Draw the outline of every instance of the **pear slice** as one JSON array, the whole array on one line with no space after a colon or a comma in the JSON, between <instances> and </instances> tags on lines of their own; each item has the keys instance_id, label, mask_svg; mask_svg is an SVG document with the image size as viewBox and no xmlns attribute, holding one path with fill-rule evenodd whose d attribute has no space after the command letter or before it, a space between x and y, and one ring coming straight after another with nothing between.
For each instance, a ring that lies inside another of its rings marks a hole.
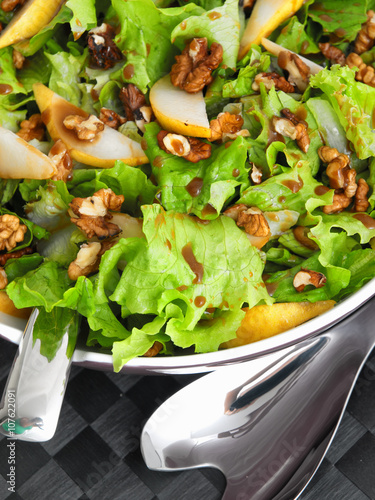
<instances>
[{"instance_id":1,"label":"pear slice","mask_svg":"<svg viewBox=\"0 0 375 500\"><path fill-rule=\"evenodd\" d=\"M8 296L5 290L0 290L0 312L19 318L27 320L31 314L32 308L28 308L18 309L15 306L13 302Z\"/></svg>"},{"instance_id":2,"label":"pear slice","mask_svg":"<svg viewBox=\"0 0 375 500\"><path fill-rule=\"evenodd\" d=\"M221 347L228 348L235 347L247 344L271 337L295 327L333 308L336 302L332 300L314 302L303 302L277 303L271 305L259 305L252 308L245 308L246 314L241 324L236 333L236 338L222 344Z\"/></svg>"},{"instance_id":3,"label":"pear slice","mask_svg":"<svg viewBox=\"0 0 375 500\"><path fill-rule=\"evenodd\" d=\"M296 12L302 5L305 0L257 0L247 24L240 43L239 55L238 58L242 59L250 49L251 44L260 44L263 37L267 37L285 20Z\"/></svg>"},{"instance_id":4,"label":"pear slice","mask_svg":"<svg viewBox=\"0 0 375 500\"><path fill-rule=\"evenodd\" d=\"M56 167L50 158L9 130L0 126L0 178L7 179L48 179L58 172Z\"/></svg>"},{"instance_id":5,"label":"pear slice","mask_svg":"<svg viewBox=\"0 0 375 500\"><path fill-rule=\"evenodd\" d=\"M47 1L43 0L29 0L26 3L13 18L1 34L0 39L0 48L3 48L26 39L30 38L39 32L42 28L48 24L57 13L64 2L63 0L51 0Z\"/></svg>"},{"instance_id":6,"label":"pear slice","mask_svg":"<svg viewBox=\"0 0 375 500\"><path fill-rule=\"evenodd\" d=\"M310 74L316 74L320 72L320 71L324 69L323 67L306 58L287 49L265 38L262 38L261 43L266 50L275 56L277 56L283 51L287 51L297 55L310 69Z\"/></svg>"},{"instance_id":7,"label":"pear slice","mask_svg":"<svg viewBox=\"0 0 375 500\"><path fill-rule=\"evenodd\" d=\"M168 74L156 82L150 90L150 102L154 113L161 126L166 130L179 134L195 137L209 138L211 134L210 126L206 111L205 101L202 92L193 93L188 93L173 85L170 80L170 75Z\"/></svg>"},{"instance_id":8,"label":"pear slice","mask_svg":"<svg viewBox=\"0 0 375 500\"><path fill-rule=\"evenodd\" d=\"M127 137L116 130L105 125L103 131L98 133L94 140L90 141L83 140L79 140L75 133L64 126L63 121L69 115L77 115L88 118L90 114L70 103L41 83L35 83L33 87L35 98L39 108L42 114L42 118L47 127L49 134L54 141L61 139L67 147L72 158L77 161L90 166L102 168L111 168L114 164L116 160L121 160L128 165L133 166L147 163L148 159L139 143Z\"/></svg>"}]
</instances>

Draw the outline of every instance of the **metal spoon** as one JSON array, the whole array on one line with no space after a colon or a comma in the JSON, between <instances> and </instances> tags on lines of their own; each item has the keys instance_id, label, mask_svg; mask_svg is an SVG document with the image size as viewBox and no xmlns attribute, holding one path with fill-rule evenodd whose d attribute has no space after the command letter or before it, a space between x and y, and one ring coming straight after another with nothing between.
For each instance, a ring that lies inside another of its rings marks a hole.
<instances>
[{"instance_id":1,"label":"metal spoon","mask_svg":"<svg viewBox=\"0 0 375 500\"><path fill-rule=\"evenodd\" d=\"M33 341L33 330L39 311L35 308L30 317L23 335L6 384L0 406L0 433L7 436L21 440L39 442L46 441L52 438L56 429L70 369L72 357L67 354L67 347L72 348L72 339L76 338L79 325L78 317L74 316L66 327L59 347L53 359L49 361L40 351L40 340Z\"/></svg>"},{"instance_id":2,"label":"metal spoon","mask_svg":"<svg viewBox=\"0 0 375 500\"><path fill-rule=\"evenodd\" d=\"M222 499L260 500L297 498L306 487L325 455L338 427L356 380L362 367L375 344L374 297L348 318L321 335L261 358L222 368L192 383L167 400L152 416L145 425L141 439L141 448L147 467L156 470L178 470L209 466L219 468L227 478L227 486Z\"/></svg>"}]
</instances>

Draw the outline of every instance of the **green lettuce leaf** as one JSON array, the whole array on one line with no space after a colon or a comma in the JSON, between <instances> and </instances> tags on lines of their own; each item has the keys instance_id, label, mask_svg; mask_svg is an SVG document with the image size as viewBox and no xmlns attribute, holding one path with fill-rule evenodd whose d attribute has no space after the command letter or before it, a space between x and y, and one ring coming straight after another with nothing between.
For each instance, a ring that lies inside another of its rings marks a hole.
<instances>
[{"instance_id":1,"label":"green lettuce leaf","mask_svg":"<svg viewBox=\"0 0 375 500\"><path fill-rule=\"evenodd\" d=\"M289 50L301 54L319 53L320 51L318 46L310 36L306 33L304 24L300 23L297 17L293 16L289 21L282 29L275 42L280 45Z\"/></svg>"},{"instance_id":2,"label":"green lettuce leaf","mask_svg":"<svg viewBox=\"0 0 375 500\"><path fill-rule=\"evenodd\" d=\"M79 38L86 31L96 27L97 23L96 15L95 2L94 0L68 0L65 5L72 11L73 15L70 21L71 30L73 34L75 40Z\"/></svg>"},{"instance_id":3,"label":"green lettuce leaf","mask_svg":"<svg viewBox=\"0 0 375 500\"><path fill-rule=\"evenodd\" d=\"M113 0L112 4L121 22L121 30L115 40L118 46L126 57L126 63L122 65L120 69L111 75L112 79L133 83L143 92L165 74L169 72L175 57L180 51L172 45L171 34L174 27L191 15L200 15L204 10L193 3L189 3L181 7L158 9L151 0L129 0L125 3L121 0Z\"/></svg>"},{"instance_id":4,"label":"green lettuce leaf","mask_svg":"<svg viewBox=\"0 0 375 500\"><path fill-rule=\"evenodd\" d=\"M310 78L310 83L313 88L318 88L323 91L334 109L346 134L347 139L351 142L357 155L361 160L375 155L375 136L372 125L373 121L373 111L375 104L375 89L361 82L355 81L355 71L347 67L333 66L330 70L325 69Z\"/></svg>"},{"instance_id":5,"label":"green lettuce leaf","mask_svg":"<svg viewBox=\"0 0 375 500\"><path fill-rule=\"evenodd\" d=\"M151 163L153 173L161 190L161 201L167 210L173 210L185 213L193 213L203 219L209 219L216 218L221 211L225 203L232 198L239 186L242 190L249 185L248 173L249 167L246 162L247 156L247 144L244 138L238 137L228 148L228 143L217 147L213 144L211 157L194 164L184 159L167 153L159 148L156 136L160 129L155 122L146 127L145 139L148 143L145 152Z\"/></svg>"},{"instance_id":6,"label":"green lettuce leaf","mask_svg":"<svg viewBox=\"0 0 375 500\"><path fill-rule=\"evenodd\" d=\"M236 65L240 39L240 27L238 9L238 0L227 0L222 7L216 7L212 10L198 16L194 15L185 20L177 26L176 26L171 35L172 42L176 44L182 50L185 46L186 41L195 37L206 37L208 41L209 46L214 42L221 44L223 48L223 64L230 68L235 69Z\"/></svg>"}]
</instances>

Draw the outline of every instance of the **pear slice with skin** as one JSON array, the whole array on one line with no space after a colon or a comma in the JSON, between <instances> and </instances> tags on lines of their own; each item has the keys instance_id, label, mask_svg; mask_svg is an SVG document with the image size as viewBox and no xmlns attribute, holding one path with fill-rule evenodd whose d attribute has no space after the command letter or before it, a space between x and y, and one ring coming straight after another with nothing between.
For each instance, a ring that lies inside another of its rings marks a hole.
<instances>
[{"instance_id":1,"label":"pear slice with skin","mask_svg":"<svg viewBox=\"0 0 375 500\"><path fill-rule=\"evenodd\" d=\"M206 138L211 137L211 131L209 122L206 111L206 106L202 92L193 93L189 93L173 85L170 80L170 75L168 74L156 82L150 90L150 103L156 117L163 129L186 136Z\"/></svg>"},{"instance_id":2,"label":"pear slice with skin","mask_svg":"<svg viewBox=\"0 0 375 500\"><path fill-rule=\"evenodd\" d=\"M50 158L12 132L0 126L0 178L7 179L48 179L57 173L56 167Z\"/></svg>"},{"instance_id":3,"label":"pear slice with skin","mask_svg":"<svg viewBox=\"0 0 375 500\"><path fill-rule=\"evenodd\" d=\"M303 302L277 303L270 305L259 305L252 308L245 308L246 314L241 324L236 333L236 338L222 344L221 347L228 348L240 346L268 338L286 331L299 325L333 308L336 302L332 300L314 302Z\"/></svg>"},{"instance_id":4,"label":"pear slice with skin","mask_svg":"<svg viewBox=\"0 0 375 500\"><path fill-rule=\"evenodd\" d=\"M267 37L285 20L296 12L302 5L305 0L258 0L255 4L254 8L248 21L240 43L238 59L242 59L248 52L252 44L260 44L263 37Z\"/></svg>"},{"instance_id":5,"label":"pear slice with skin","mask_svg":"<svg viewBox=\"0 0 375 500\"><path fill-rule=\"evenodd\" d=\"M42 119L46 126L51 137L54 141L61 139L67 147L72 158L77 161L90 166L102 168L112 168L116 160L121 160L128 165L133 166L140 165L148 162L148 159L139 143L130 139L116 130L105 125L103 131L99 132L95 138L91 141L87 140L80 140L73 131L67 129L63 123L64 119L69 115L76 115L88 118L90 114L70 103L41 83L37 83L33 85L34 94L37 104L42 114Z\"/></svg>"},{"instance_id":6,"label":"pear slice with skin","mask_svg":"<svg viewBox=\"0 0 375 500\"><path fill-rule=\"evenodd\" d=\"M0 39L0 48L3 48L13 44L32 37L37 34L40 30L50 22L57 13L64 2L63 0L28 0L27 2L18 12L13 18L1 34Z\"/></svg>"}]
</instances>

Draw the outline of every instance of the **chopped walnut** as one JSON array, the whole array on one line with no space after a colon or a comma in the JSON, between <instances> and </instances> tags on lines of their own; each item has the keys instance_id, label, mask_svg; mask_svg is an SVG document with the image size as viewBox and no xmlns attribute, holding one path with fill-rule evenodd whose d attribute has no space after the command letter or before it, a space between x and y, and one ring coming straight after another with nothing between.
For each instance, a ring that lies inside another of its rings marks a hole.
<instances>
[{"instance_id":1,"label":"chopped walnut","mask_svg":"<svg viewBox=\"0 0 375 500\"><path fill-rule=\"evenodd\" d=\"M66 146L61 139L58 139L53 146L50 151L48 155L51 159L57 168L57 172L52 178L52 180L62 180L66 182L71 179L72 175L73 162Z\"/></svg>"},{"instance_id":2,"label":"chopped walnut","mask_svg":"<svg viewBox=\"0 0 375 500\"><path fill-rule=\"evenodd\" d=\"M14 252L2 254L0 256L0 266L4 266L7 261L11 259L17 259L23 256L24 255L28 255L33 253L33 249L30 247L26 247L21 249Z\"/></svg>"},{"instance_id":3,"label":"chopped walnut","mask_svg":"<svg viewBox=\"0 0 375 500\"><path fill-rule=\"evenodd\" d=\"M215 42L211 44L210 51L208 49L207 38L194 38L190 43L188 42L181 55L175 57L177 62L173 65L170 73L171 81L174 86L179 87L189 93L197 93L213 81L212 71L216 69L222 61L223 55L223 49L221 45Z\"/></svg>"},{"instance_id":4,"label":"chopped walnut","mask_svg":"<svg viewBox=\"0 0 375 500\"><path fill-rule=\"evenodd\" d=\"M209 158L211 154L211 145L192 137L185 137L181 135L170 133L162 129L157 135L158 144L161 149L168 153L182 157L191 162L196 163L201 160Z\"/></svg>"},{"instance_id":5,"label":"chopped walnut","mask_svg":"<svg viewBox=\"0 0 375 500\"><path fill-rule=\"evenodd\" d=\"M303 292L306 286L311 285L316 288L320 288L324 286L327 280L324 274L319 272L305 269L302 268L294 277L293 281L293 285L297 292Z\"/></svg>"},{"instance_id":6,"label":"chopped walnut","mask_svg":"<svg viewBox=\"0 0 375 500\"><path fill-rule=\"evenodd\" d=\"M263 173L262 170L257 167L256 166L253 162L252 164L252 168L250 176L252 181L255 183L253 184L260 184L262 181L262 177Z\"/></svg>"},{"instance_id":7,"label":"chopped walnut","mask_svg":"<svg viewBox=\"0 0 375 500\"><path fill-rule=\"evenodd\" d=\"M223 216L224 215L231 218L237 223L240 213L248 209L248 206L244 204L235 204L230 207L223 212Z\"/></svg>"},{"instance_id":8,"label":"chopped walnut","mask_svg":"<svg viewBox=\"0 0 375 500\"><path fill-rule=\"evenodd\" d=\"M375 88L375 69L371 66L364 63L362 59L359 55L354 53L350 53L346 59L346 63L350 68L357 67L358 69L355 75L355 79L368 85Z\"/></svg>"},{"instance_id":9,"label":"chopped walnut","mask_svg":"<svg viewBox=\"0 0 375 500\"><path fill-rule=\"evenodd\" d=\"M256 207L251 207L247 209L239 212L237 222L237 226L243 227L248 234L259 237L270 236L270 229L268 223L261 210Z\"/></svg>"},{"instance_id":10,"label":"chopped walnut","mask_svg":"<svg viewBox=\"0 0 375 500\"><path fill-rule=\"evenodd\" d=\"M17 7L19 8L20 7L24 4L26 0L3 0L1 3L1 9L5 12L9 12L13 10Z\"/></svg>"},{"instance_id":11,"label":"chopped walnut","mask_svg":"<svg viewBox=\"0 0 375 500\"><path fill-rule=\"evenodd\" d=\"M0 288L1 290L5 289L8 283L7 275L3 267L0 267Z\"/></svg>"},{"instance_id":12,"label":"chopped walnut","mask_svg":"<svg viewBox=\"0 0 375 500\"><path fill-rule=\"evenodd\" d=\"M330 205L323 206L322 210L325 214L329 214L338 213L342 211L349 206L352 201L352 198L348 198L343 192L339 190L339 192L335 192L334 196L333 197L333 203Z\"/></svg>"},{"instance_id":13,"label":"chopped walnut","mask_svg":"<svg viewBox=\"0 0 375 500\"><path fill-rule=\"evenodd\" d=\"M342 66L346 64L346 57L343 51L327 42L328 43L319 43L319 47L321 51L327 60L328 59L331 63L335 64L338 64Z\"/></svg>"},{"instance_id":14,"label":"chopped walnut","mask_svg":"<svg viewBox=\"0 0 375 500\"><path fill-rule=\"evenodd\" d=\"M130 83L120 89L119 97L124 107L127 121L135 121L136 117L135 115L137 111L144 106L146 106L146 100L144 95L134 84Z\"/></svg>"},{"instance_id":15,"label":"chopped walnut","mask_svg":"<svg viewBox=\"0 0 375 500\"><path fill-rule=\"evenodd\" d=\"M365 180L361 178L361 179L358 180L358 186L357 190L355 194L355 201L354 210L357 212L366 212L369 206L369 204L367 196L369 190L369 186Z\"/></svg>"},{"instance_id":16,"label":"chopped walnut","mask_svg":"<svg viewBox=\"0 0 375 500\"><path fill-rule=\"evenodd\" d=\"M71 217L71 221L87 234L88 239L96 236L100 239L108 238L119 234L121 230L118 225L108 222L112 217L108 210L119 211L124 200L124 195L117 195L110 189L101 189L92 196L85 198L74 198L70 204L72 211L78 218Z\"/></svg>"},{"instance_id":17,"label":"chopped walnut","mask_svg":"<svg viewBox=\"0 0 375 500\"><path fill-rule=\"evenodd\" d=\"M114 111L104 107L100 109L100 114L99 118L103 123L111 128L117 129L123 124L126 122L126 118L123 117Z\"/></svg>"},{"instance_id":18,"label":"chopped walnut","mask_svg":"<svg viewBox=\"0 0 375 500\"><path fill-rule=\"evenodd\" d=\"M281 90L287 93L291 93L295 92L295 87L290 83L282 76L275 72L271 72L267 73L263 72L259 73L255 76L252 86L253 91L260 91L260 83L264 84L266 89L269 90L274 87L277 90Z\"/></svg>"},{"instance_id":19,"label":"chopped walnut","mask_svg":"<svg viewBox=\"0 0 375 500\"><path fill-rule=\"evenodd\" d=\"M308 133L307 123L303 121L299 121L297 117L292 113L288 110L285 109L281 111L283 114L287 114L288 118L282 118L275 116L273 117L272 122L274 128L277 133L295 140L299 148L306 154L308 150L310 145L310 139Z\"/></svg>"},{"instance_id":20,"label":"chopped walnut","mask_svg":"<svg viewBox=\"0 0 375 500\"><path fill-rule=\"evenodd\" d=\"M89 141L94 139L98 134L104 130L104 123L99 120L95 115L91 115L87 118L77 115L68 115L63 121L64 126L68 129L74 131L77 136L79 140L85 140Z\"/></svg>"},{"instance_id":21,"label":"chopped walnut","mask_svg":"<svg viewBox=\"0 0 375 500\"><path fill-rule=\"evenodd\" d=\"M13 64L16 69L22 69L23 66L26 59L25 56L15 49L14 48L12 56Z\"/></svg>"},{"instance_id":22,"label":"chopped walnut","mask_svg":"<svg viewBox=\"0 0 375 500\"><path fill-rule=\"evenodd\" d=\"M210 120L211 137L208 139L211 141L222 140L228 137L232 139L237 137L240 134L244 121L241 115L237 114L232 114L227 111L219 114L216 119Z\"/></svg>"},{"instance_id":23,"label":"chopped walnut","mask_svg":"<svg viewBox=\"0 0 375 500\"><path fill-rule=\"evenodd\" d=\"M16 216L8 214L3 214L5 215L0 216L0 251L5 249L9 252L10 251L17 246L17 243L24 241L24 236L27 231L27 226L20 223L20 219Z\"/></svg>"},{"instance_id":24,"label":"chopped walnut","mask_svg":"<svg viewBox=\"0 0 375 500\"><path fill-rule=\"evenodd\" d=\"M106 23L103 23L102 25L91 30L88 33L87 41L89 53L93 63L97 67L103 69L107 69L111 68L123 58L122 53L113 40L115 33L113 27Z\"/></svg>"},{"instance_id":25,"label":"chopped walnut","mask_svg":"<svg viewBox=\"0 0 375 500\"><path fill-rule=\"evenodd\" d=\"M291 84L296 85L300 92L304 92L307 87L309 82L310 68L295 54L286 50L279 52L278 63L281 68L286 70L289 74L288 80Z\"/></svg>"},{"instance_id":26,"label":"chopped walnut","mask_svg":"<svg viewBox=\"0 0 375 500\"><path fill-rule=\"evenodd\" d=\"M76 259L70 263L68 270L68 275L71 280L76 281L81 276L87 276L95 272L99 269L101 258L105 251L113 246L114 242L105 241L103 242L90 242L81 246L78 252Z\"/></svg>"},{"instance_id":27,"label":"chopped walnut","mask_svg":"<svg viewBox=\"0 0 375 500\"><path fill-rule=\"evenodd\" d=\"M45 127L41 118L41 114L32 114L28 120L23 120L20 124L20 130L16 133L19 137L28 142L34 139L41 141L43 139L45 132Z\"/></svg>"},{"instance_id":28,"label":"chopped walnut","mask_svg":"<svg viewBox=\"0 0 375 500\"><path fill-rule=\"evenodd\" d=\"M330 186L335 189L344 189L344 193L346 197L350 198L354 196L357 188L357 185L355 181L356 175L356 171L349 168L349 157L345 154L340 154L336 148L331 148L327 146L321 146L318 151L319 156L323 162L328 163L326 170L327 175L330 181Z\"/></svg>"},{"instance_id":29,"label":"chopped walnut","mask_svg":"<svg viewBox=\"0 0 375 500\"><path fill-rule=\"evenodd\" d=\"M157 355L162 349L163 348L163 344L157 341L155 341L153 345L143 356L146 357L153 357Z\"/></svg>"},{"instance_id":30,"label":"chopped walnut","mask_svg":"<svg viewBox=\"0 0 375 500\"><path fill-rule=\"evenodd\" d=\"M367 18L366 22L362 25L361 29L357 35L355 42L354 50L357 54L361 54L369 50L373 47L375 38L375 13L372 9L367 12Z\"/></svg>"}]
</instances>

